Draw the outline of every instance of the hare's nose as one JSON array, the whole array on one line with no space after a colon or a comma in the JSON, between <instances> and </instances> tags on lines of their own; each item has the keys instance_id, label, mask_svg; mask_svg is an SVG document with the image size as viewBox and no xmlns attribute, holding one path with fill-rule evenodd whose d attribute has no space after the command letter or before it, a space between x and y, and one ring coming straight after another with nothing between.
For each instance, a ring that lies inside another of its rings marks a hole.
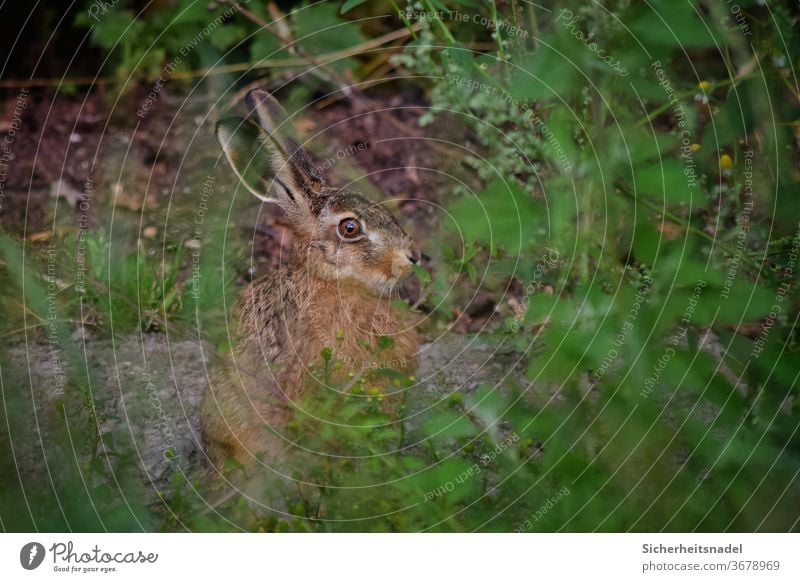
<instances>
[{"instance_id":1,"label":"hare's nose","mask_svg":"<svg viewBox=\"0 0 800 582\"><path fill-rule=\"evenodd\" d=\"M407 251L406 255L408 259L411 263L415 265L419 263L421 258L421 253L419 248L417 244L412 241Z\"/></svg>"}]
</instances>

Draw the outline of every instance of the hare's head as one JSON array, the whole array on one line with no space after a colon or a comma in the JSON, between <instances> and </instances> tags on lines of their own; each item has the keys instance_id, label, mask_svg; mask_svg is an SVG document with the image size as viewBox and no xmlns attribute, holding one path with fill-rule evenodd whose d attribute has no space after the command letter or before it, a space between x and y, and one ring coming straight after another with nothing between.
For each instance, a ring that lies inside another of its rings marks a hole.
<instances>
[{"instance_id":1,"label":"hare's head","mask_svg":"<svg viewBox=\"0 0 800 582\"><path fill-rule=\"evenodd\" d=\"M416 244L403 230L388 210L356 193L332 188L325 183L314 169L309 155L293 135L292 128L283 109L269 93L256 90L249 93L246 99L248 114L246 118L230 118L220 121L217 126L217 137L231 166L243 185L260 200L281 205L292 224L298 240L299 259L310 272L325 279L356 283L379 293L387 292L411 272L411 266L419 261L420 253Z\"/></svg>"}]
</instances>

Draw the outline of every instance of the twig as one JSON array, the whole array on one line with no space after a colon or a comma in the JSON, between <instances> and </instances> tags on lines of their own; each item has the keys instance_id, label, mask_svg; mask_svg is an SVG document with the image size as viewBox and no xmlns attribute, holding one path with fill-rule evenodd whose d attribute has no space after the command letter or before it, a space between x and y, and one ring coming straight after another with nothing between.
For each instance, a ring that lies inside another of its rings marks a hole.
<instances>
[{"instance_id":1,"label":"twig","mask_svg":"<svg viewBox=\"0 0 800 582\"><path fill-rule=\"evenodd\" d=\"M361 73L363 81L372 78L377 78L382 76L396 65L386 62L400 49L404 48L404 43L400 43L382 51L370 62L362 69Z\"/></svg>"},{"instance_id":2,"label":"twig","mask_svg":"<svg viewBox=\"0 0 800 582\"><path fill-rule=\"evenodd\" d=\"M320 111L346 98L341 92L336 92L330 94L326 97L316 102L314 106L315 110ZM373 87L385 83L396 81L397 77L385 77L383 78L377 78L363 81L358 84L361 89Z\"/></svg>"},{"instance_id":3,"label":"twig","mask_svg":"<svg viewBox=\"0 0 800 582\"><path fill-rule=\"evenodd\" d=\"M456 41L446 26L442 21L439 15L439 12L435 10L430 1L431 0L422 0L428 12L432 17L432 20L437 24L442 34L451 46L456 45Z\"/></svg>"},{"instance_id":4,"label":"twig","mask_svg":"<svg viewBox=\"0 0 800 582\"><path fill-rule=\"evenodd\" d=\"M736 251L729 249L726 244L705 232L694 227L667 210L660 207L656 204L645 197L641 196L637 196L625 185L621 184L617 186L621 193L636 203L640 203L656 212L664 218L687 231L699 236L707 240L732 255L737 254ZM747 263L756 270L760 270L760 266L749 258L746 254L740 254L743 261Z\"/></svg>"},{"instance_id":5,"label":"twig","mask_svg":"<svg viewBox=\"0 0 800 582\"><path fill-rule=\"evenodd\" d=\"M350 83L337 72L307 52L294 38L290 28L286 23L286 16L272 0L268 5L268 10L273 21L269 23L237 2L230 2L233 7L237 8L237 11L267 32L276 37L293 56L304 58L313 66L312 73L326 82L337 85L339 89L349 97L353 98L357 96L358 91L352 87Z\"/></svg>"},{"instance_id":6,"label":"twig","mask_svg":"<svg viewBox=\"0 0 800 582\"><path fill-rule=\"evenodd\" d=\"M369 73L362 82L358 83L358 89L362 92L366 88L394 80L390 78L379 78L394 67L394 65L386 62L397 50L405 47L404 42L394 45L381 53L373 62L378 64ZM229 110L244 99L251 90L260 88L269 84L271 79L267 77L263 77L252 82L236 92L224 109L225 111ZM321 110L347 97L347 95L341 92L335 92L315 104L315 110Z\"/></svg>"},{"instance_id":7,"label":"twig","mask_svg":"<svg viewBox=\"0 0 800 582\"><path fill-rule=\"evenodd\" d=\"M275 68L289 68L310 65L310 61L306 58L297 57L281 59L266 59L253 63L236 63L187 71L179 71L172 74L170 78L185 80L209 76L251 71L256 69ZM124 83L129 80L117 77L99 77L43 78L0 80L0 88L48 87L66 85L90 86L120 83ZM348 48L328 53L315 60L319 62L326 63L357 55L411 35L407 29L399 29L392 32ZM415 26L418 30L419 23Z\"/></svg>"},{"instance_id":8,"label":"twig","mask_svg":"<svg viewBox=\"0 0 800 582\"><path fill-rule=\"evenodd\" d=\"M533 37L533 48L536 49L538 48L538 40L540 36L538 21L535 11L533 3L528 3L527 10L528 8L528 17L530 22L530 26L533 32L532 39Z\"/></svg>"},{"instance_id":9,"label":"twig","mask_svg":"<svg viewBox=\"0 0 800 582\"><path fill-rule=\"evenodd\" d=\"M657 117L674 106L676 102L680 101L689 97L693 97L698 91L698 88L675 95L676 101L669 100L641 119L634 126L638 128L652 122ZM751 74L747 74L731 79L727 79L710 85L709 92L717 88L729 85L735 85L742 81L751 77Z\"/></svg>"}]
</instances>

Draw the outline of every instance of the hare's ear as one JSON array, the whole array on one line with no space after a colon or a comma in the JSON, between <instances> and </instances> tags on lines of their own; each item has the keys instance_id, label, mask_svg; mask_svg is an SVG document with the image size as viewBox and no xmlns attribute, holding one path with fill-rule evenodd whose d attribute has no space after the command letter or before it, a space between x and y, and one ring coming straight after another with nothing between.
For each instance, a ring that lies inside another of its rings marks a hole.
<instances>
[{"instance_id":1,"label":"hare's ear","mask_svg":"<svg viewBox=\"0 0 800 582\"><path fill-rule=\"evenodd\" d=\"M217 123L216 130L217 138L231 167L241 182L251 193L264 202L272 202L282 204L284 200L267 196L274 174L272 161L274 154L273 148L265 141L265 137L259 127L248 120L236 117L222 119Z\"/></svg>"},{"instance_id":2,"label":"hare's ear","mask_svg":"<svg viewBox=\"0 0 800 582\"><path fill-rule=\"evenodd\" d=\"M268 92L260 90L252 90L245 99L249 118L257 121L273 147L272 167L279 197L286 197L300 209L314 214L318 213L331 191L315 170L310 157L294 136L293 129L283 108Z\"/></svg>"}]
</instances>

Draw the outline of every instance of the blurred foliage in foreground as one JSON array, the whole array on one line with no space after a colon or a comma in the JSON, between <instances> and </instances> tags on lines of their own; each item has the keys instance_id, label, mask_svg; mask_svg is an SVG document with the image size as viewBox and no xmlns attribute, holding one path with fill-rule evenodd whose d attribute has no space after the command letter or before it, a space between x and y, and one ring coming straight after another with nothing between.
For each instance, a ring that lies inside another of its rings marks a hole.
<instances>
[{"instance_id":1,"label":"blurred foliage in foreground","mask_svg":"<svg viewBox=\"0 0 800 582\"><path fill-rule=\"evenodd\" d=\"M524 355L528 384L484 387L468 397L452 394L424 421L422 442L409 444L403 426L385 416L376 393L354 391L352 402L317 398L307 404L316 418L296 418L297 437L308 449L338 453L306 459L295 470L308 484L282 493L290 518L263 517L242 499L206 512L198 483L176 472L172 489L163 493L168 513L113 522L115 528L409 531L798 530L800 446L797 262L800 251L797 127L799 97L795 70L800 52L796 10L742 0L734 13L727 3L655 0L648 3L545 2L546 9L519 2L432 1L400 6L386 21L415 27L412 42L394 58L395 65L426 80L431 106L423 124L448 115L467 129L464 159L482 185L477 195L457 190L445 231L427 245L437 266L429 303L441 306L436 315L446 321L459 296L452 287L493 293L502 322L482 333L482 340ZM380 14L379 3L346 2L343 16L336 3L300 8L290 16L294 31L312 54L336 50L367 35L347 16ZM157 72L174 47L122 34L128 14L118 10L94 27L93 40L109 50L119 38L128 51L114 54L120 67L147 61ZM233 20L208 40L214 47L261 59L282 48L268 35L248 38L249 25ZM145 302L167 319L179 311L176 295L165 287L173 262L164 260ZM166 25L167 12L134 20L133 32L143 37ZM150 267L132 261L114 265L116 281ZM354 31L353 37L314 31L322 21ZM8 269L20 267L12 247L5 247ZM99 293L91 300L98 308L113 309ZM179 50L189 38L169 37ZM27 281L26 292L36 294L36 281Z\"/></svg>"},{"instance_id":2,"label":"blurred foliage in foreground","mask_svg":"<svg viewBox=\"0 0 800 582\"><path fill-rule=\"evenodd\" d=\"M480 280L498 281L499 293L511 275L524 282L525 296L493 339L530 355L528 375L534 387L556 386L561 400L518 420L514 430L542 441L543 454L535 469L576 494L536 527L578 529L705 529L798 528L797 512L780 512L798 500L797 466L800 460L797 260L800 247L796 131L798 97L795 73L798 55L797 15L778 7L774 23L757 19L757 2L747 3L744 21L720 3L665 2L643 5L618 1L609 8L577 2L555 4L547 16L524 7L499 15L491 3L481 11L463 5L448 16L416 6L406 11L408 22L422 18L426 25L400 60L416 72L441 78L432 88L431 118L445 113L463 118L485 149L473 162L488 185L479 196L466 195L450 209L459 234L485 251L474 264ZM466 40L482 37L481 22L502 21L492 34L498 50L479 54L465 47Z\"/></svg>"}]
</instances>

